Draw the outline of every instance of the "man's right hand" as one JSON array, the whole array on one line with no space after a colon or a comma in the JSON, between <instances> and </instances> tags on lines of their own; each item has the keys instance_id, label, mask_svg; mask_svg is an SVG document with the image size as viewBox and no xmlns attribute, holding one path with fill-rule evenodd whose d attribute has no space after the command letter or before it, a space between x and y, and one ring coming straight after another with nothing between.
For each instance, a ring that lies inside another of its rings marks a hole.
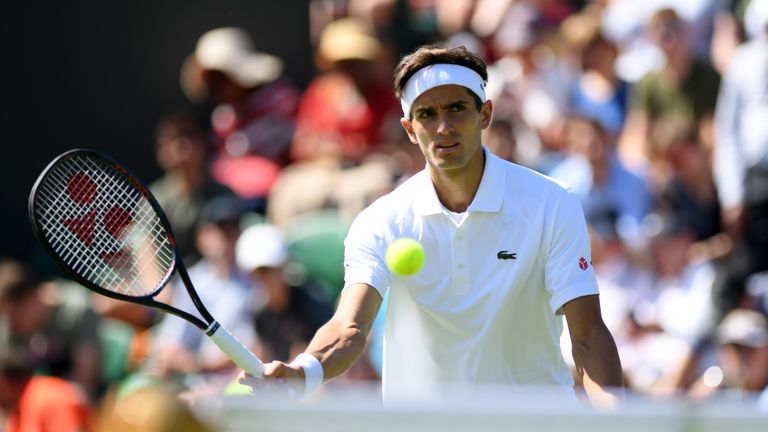
<instances>
[{"instance_id":1,"label":"man's right hand","mask_svg":"<svg viewBox=\"0 0 768 432\"><path fill-rule=\"evenodd\" d=\"M243 385L250 387L253 394L266 394L281 395L293 399L298 395L302 395L304 384L304 372L302 368L298 366L291 366L278 360L264 365L264 375L261 377L256 377L243 371L238 375L238 382Z\"/></svg>"}]
</instances>

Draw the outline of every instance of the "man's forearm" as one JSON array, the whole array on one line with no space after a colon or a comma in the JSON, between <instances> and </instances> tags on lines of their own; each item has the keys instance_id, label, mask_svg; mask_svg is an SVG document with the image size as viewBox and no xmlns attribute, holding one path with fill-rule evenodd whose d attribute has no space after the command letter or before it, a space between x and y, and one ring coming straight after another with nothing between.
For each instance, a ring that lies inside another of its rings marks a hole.
<instances>
[{"instance_id":1,"label":"man's forearm","mask_svg":"<svg viewBox=\"0 0 768 432\"><path fill-rule=\"evenodd\" d=\"M353 365L364 351L367 341L367 329L360 329L355 325L332 320L319 329L305 351L319 360L323 367L324 381L337 377Z\"/></svg>"},{"instance_id":2,"label":"man's forearm","mask_svg":"<svg viewBox=\"0 0 768 432\"><path fill-rule=\"evenodd\" d=\"M342 293L337 310L332 319L318 330L306 349L307 353L319 360L322 366L324 380L329 380L341 374L354 364L364 351L367 343L367 338L383 299L374 288L364 284L358 284L349 287Z\"/></svg>"},{"instance_id":3,"label":"man's forearm","mask_svg":"<svg viewBox=\"0 0 768 432\"><path fill-rule=\"evenodd\" d=\"M584 387L593 404L611 404L618 397L623 397L624 393L623 386L623 376L618 352L614 341L609 331L603 326L598 326L583 337L575 340L573 344L573 354L578 374L582 377Z\"/></svg>"}]
</instances>

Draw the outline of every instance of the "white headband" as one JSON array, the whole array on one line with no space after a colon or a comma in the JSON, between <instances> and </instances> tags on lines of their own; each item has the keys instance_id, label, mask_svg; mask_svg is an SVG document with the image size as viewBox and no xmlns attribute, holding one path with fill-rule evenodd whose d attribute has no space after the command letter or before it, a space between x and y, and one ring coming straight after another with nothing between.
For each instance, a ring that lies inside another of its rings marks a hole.
<instances>
[{"instance_id":1,"label":"white headband","mask_svg":"<svg viewBox=\"0 0 768 432\"><path fill-rule=\"evenodd\" d=\"M487 98L485 93L483 79L478 73L471 69L463 66L452 64L433 64L417 71L405 84L400 102L405 118L410 119L412 104L423 93L435 87L452 84L462 86L468 89L478 96L482 102L486 102Z\"/></svg>"}]
</instances>

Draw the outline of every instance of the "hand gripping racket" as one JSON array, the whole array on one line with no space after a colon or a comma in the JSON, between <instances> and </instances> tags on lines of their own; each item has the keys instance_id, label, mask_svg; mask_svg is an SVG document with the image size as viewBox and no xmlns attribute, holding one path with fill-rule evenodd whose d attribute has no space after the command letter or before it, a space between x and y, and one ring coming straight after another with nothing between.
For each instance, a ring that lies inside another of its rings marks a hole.
<instances>
[{"instance_id":1,"label":"hand gripping racket","mask_svg":"<svg viewBox=\"0 0 768 432\"><path fill-rule=\"evenodd\" d=\"M183 263L168 221L162 209L147 187L119 163L97 151L76 149L64 153L52 161L41 174L32 188L29 199L29 216L35 235L53 259L70 277L90 290L117 299L157 308L185 319L202 330L241 368L251 375L258 377L263 375L263 363L229 332L216 321L206 309L195 290ZM153 299L173 277L174 273L178 274L203 320L188 312Z\"/></svg>"}]
</instances>

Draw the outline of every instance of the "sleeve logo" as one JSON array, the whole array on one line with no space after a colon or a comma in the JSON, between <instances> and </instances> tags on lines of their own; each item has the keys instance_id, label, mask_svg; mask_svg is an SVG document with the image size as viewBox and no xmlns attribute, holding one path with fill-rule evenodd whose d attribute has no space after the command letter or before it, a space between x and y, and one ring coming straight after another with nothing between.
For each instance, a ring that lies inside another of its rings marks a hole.
<instances>
[{"instance_id":1,"label":"sleeve logo","mask_svg":"<svg viewBox=\"0 0 768 432\"><path fill-rule=\"evenodd\" d=\"M582 256L579 260L579 267L583 270L587 270L587 267L588 269L590 263L583 257Z\"/></svg>"}]
</instances>

